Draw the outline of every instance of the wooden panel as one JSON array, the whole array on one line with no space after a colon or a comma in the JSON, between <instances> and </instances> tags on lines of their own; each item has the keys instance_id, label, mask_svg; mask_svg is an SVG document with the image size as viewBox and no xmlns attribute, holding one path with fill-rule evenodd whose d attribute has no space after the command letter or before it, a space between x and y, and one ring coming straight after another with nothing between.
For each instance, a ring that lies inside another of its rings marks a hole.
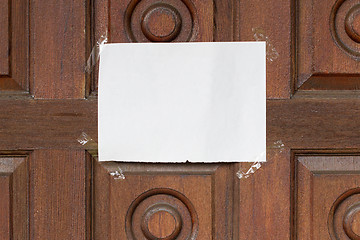
<instances>
[{"instance_id":1,"label":"wooden panel","mask_svg":"<svg viewBox=\"0 0 360 240\"><path fill-rule=\"evenodd\" d=\"M95 196L94 206L95 210L94 231L94 239L146 239L157 239L168 236L172 239L232 239L233 217L232 207L233 203L233 182L235 175L231 165L227 164L220 165L212 164L149 164L101 163L95 162L94 192ZM170 219L170 223L165 223L165 219Z\"/></svg>"},{"instance_id":2,"label":"wooden panel","mask_svg":"<svg viewBox=\"0 0 360 240\"><path fill-rule=\"evenodd\" d=\"M29 219L28 207L29 203L28 196L29 190L28 184L29 180L28 176L29 174L28 169L27 156L15 157L0 156L0 229L0 239L29 239L28 223Z\"/></svg>"},{"instance_id":3,"label":"wooden panel","mask_svg":"<svg viewBox=\"0 0 360 240\"><path fill-rule=\"evenodd\" d=\"M30 218L31 239L44 239L44 235L48 239L89 239L89 228L87 219L90 205L87 195L90 194L87 178L89 168L85 156L85 151L57 150L35 150L30 163L31 181L30 201L31 203L30 213L31 219Z\"/></svg>"},{"instance_id":4,"label":"wooden panel","mask_svg":"<svg viewBox=\"0 0 360 240\"><path fill-rule=\"evenodd\" d=\"M234 204L234 210L236 218L235 223L237 226L236 234L233 239L246 240L269 239L290 239L291 214L290 201L290 161L289 163L290 153L289 149L283 148L268 149L267 156L267 162L262 164L261 168L247 178L236 179L236 190L240 192L238 198ZM247 165L247 163L242 163L237 165L237 170L243 165Z\"/></svg>"},{"instance_id":5,"label":"wooden panel","mask_svg":"<svg viewBox=\"0 0 360 240\"><path fill-rule=\"evenodd\" d=\"M238 18L239 26L235 29L237 38L235 39L243 41L266 41L267 45L267 98L289 98L291 91L290 81L294 73L292 58L294 49L292 22L293 24L292 13L294 10L293 1L273 1L253 0L251 1L239 1L239 14Z\"/></svg>"},{"instance_id":6,"label":"wooden panel","mask_svg":"<svg viewBox=\"0 0 360 240\"><path fill-rule=\"evenodd\" d=\"M199 41L205 42L220 41L231 41L235 40L234 32L236 27L238 27L238 22L234 22L235 15L234 14L237 1L183 0L166 0L162 1L148 0L127 0L123 1L105 0L95 0L93 6L95 12L93 17L94 29L92 45L95 45L97 40L102 36L107 34L110 42L176 42ZM98 64L93 69L90 79L91 83L87 83L89 90L89 94L93 96L97 96L97 74Z\"/></svg>"},{"instance_id":7,"label":"wooden panel","mask_svg":"<svg viewBox=\"0 0 360 240\"><path fill-rule=\"evenodd\" d=\"M1 6L2 4L2 6L0 10L0 37L0 74L3 75L9 75L9 70L10 70L9 66L10 60L9 52L10 48L9 43L10 36L9 35L10 21L9 10L10 6L9 1L3 0Z\"/></svg>"},{"instance_id":8,"label":"wooden panel","mask_svg":"<svg viewBox=\"0 0 360 240\"><path fill-rule=\"evenodd\" d=\"M143 1L135 0L117 1L109 0L110 7L109 14L111 21L108 27L109 37L111 42L151 42L206 41L213 41L213 2L208 0L203 1L199 0L183 0L179 1L173 0L168 0L159 2L152 0Z\"/></svg>"},{"instance_id":9,"label":"wooden panel","mask_svg":"<svg viewBox=\"0 0 360 240\"><path fill-rule=\"evenodd\" d=\"M308 0L306 1L298 1L297 48L297 60L298 74L295 88L302 90L317 90L321 89L340 90L360 90L359 62L360 58L360 27L359 29L360 13L359 0L345 0L329 1L325 0L317 1Z\"/></svg>"},{"instance_id":10,"label":"wooden panel","mask_svg":"<svg viewBox=\"0 0 360 240\"><path fill-rule=\"evenodd\" d=\"M296 219L295 223L296 229L296 239L343 239L359 239L360 233L359 229L360 225L358 220L360 215L360 190L359 186L360 180L360 156L305 156L296 157Z\"/></svg>"},{"instance_id":11,"label":"wooden panel","mask_svg":"<svg viewBox=\"0 0 360 240\"><path fill-rule=\"evenodd\" d=\"M83 131L90 136L97 140L97 101L79 100L15 100L17 101L3 100L0 105L0 124L3 128L0 132L0 149L6 150L19 149L49 148L81 148L82 146L77 140Z\"/></svg>"},{"instance_id":12,"label":"wooden panel","mask_svg":"<svg viewBox=\"0 0 360 240\"><path fill-rule=\"evenodd\" d=\"M360 121L353 121L360 115L360 100L354 99L300 99L267 101L267 144L270 148L280 140L286 147L293 149L318 149L341 148L353 149L358 148L360 141ZM3 126L0 132L0 146L2 150L44 148L56 147L61 148L80 148L85 149L77 140L81 133L85 131L96 143L97 139L97 100L18 100L14 101L0 100L0 125Z\"/></svg>"},{"instance_id":13,"label":"wooden panel","mask_svg":"<svg viewBox=\"0 0 360 240\"><path fill-rule=\"evenodd\" d=\"M28 1L19 0L9 1L4 0L1 2L0 19L0 77L0 95L26 94L29 90L28 65L29 67L29 35L28 12L29 5Z\"/></svg>"},{"instance_id":14,"label":"wooden panel","mask_svg":"<svg viewBox=\"0 0 360 240\"><path fill-rule=\"evenodd\" d=\"M76 1L68 0L64 1L50 0L45 2L36 0L32 0L31 9L31 55L32 59L31 72L31 79L34 90L34 94L36 98L85 98L85 67L87 48L86 27L88 4L87 0Z\"/></svg>"},{"instance_id":15,"label":"wooden panel","mask_svg":"<svg viewBox=\"0 0 360 240\"><path fill-rule=\"evenodd\" d=\"M11 194L10 196L11 181L10 176L8 176L0 175L0 214L1 212L0 219L0 238L5 240L6 239L10 240L11 238L12 233L11 224Z\"/></svg>"}]
</instances>

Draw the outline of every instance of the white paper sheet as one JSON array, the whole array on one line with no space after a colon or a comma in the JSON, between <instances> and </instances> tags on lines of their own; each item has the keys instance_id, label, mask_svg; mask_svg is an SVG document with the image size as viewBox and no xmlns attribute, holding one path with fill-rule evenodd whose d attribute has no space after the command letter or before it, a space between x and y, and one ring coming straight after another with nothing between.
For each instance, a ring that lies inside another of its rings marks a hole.
<instances>
[{"instance_id":1,"label":"white paper sheet","mask_svg":"<svg viewBox=\"0 0 360 240\"><path fill-rule=\"evenodd\" d=\"M156 43L106 44L101 47L98 98L98 139L99 161L154 162L224 162L265 161L266 151L266 77L265 42L239 42L215 43Z\"/></svg>"}]
</instances>

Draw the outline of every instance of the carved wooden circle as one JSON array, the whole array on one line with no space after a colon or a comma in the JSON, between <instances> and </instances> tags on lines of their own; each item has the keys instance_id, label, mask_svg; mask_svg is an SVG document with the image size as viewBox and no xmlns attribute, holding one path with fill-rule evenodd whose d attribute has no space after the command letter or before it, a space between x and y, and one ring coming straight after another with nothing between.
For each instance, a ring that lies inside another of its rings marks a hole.
<instances>
[{"instance_id":1,"label":"carved wooden circle","mask_svg":"<svg viewBox=\"0 0 360 240\"><path fill-rule=\"evenodd\" d=\"M195 17L195 10L194 6L190 0L164 0L160 1L156 0L132 0L126 9L125 26L129 40L133 42L172 42L170 41L178 42L191 41L193 38L197 28L198 23Z\"/></svg>"},{"instance_id":2,"label":"carved wooden circle","mask_svg":"<svg viewBox=\"0 0 360 240\"><path fill-rule=\"evenodd\" d=\"M357 228L358 227L356 223L354 225L354 219L360 215L360 203L358 203L348 208L344 216L343 222L343 226L346 234L352 239L360 239L360 235Z\"/></svg>"},{"instance_id":3,"label":"carved wooden circle","mask_svg":"<svg viewBox=\"0 0 360 240\"><path fill-rule=\"evenodd\" d=\"M358 5L353 6L347 14L345 18L345 28L346 32L350 38L354 41L358 43L360 43L360 4L356 4Z\"/></svg>"},{"instance_id":4,"label":"carved wooden circle","mask_svg":"<svg viewBox=\"0 0 360 240\"><path fill-rule=\"evenodd\" d=\"M347 239L356 240L360 240L360 189L356 188L357 189L352 189L342 194L334 203L330 211L328 221L328 227L331 239L336 240Z\"/></svg>"},{"instance_id":5,"label":"carved wooden circle","mask_svg":"<svg viewBox=\"0 0 360 240\"><path fill-rule=\"evenodd\" d=\"M170 240L174 239L179 240L183 240L187 239L191 240L196 238L199 224L197 215L195 210L189 199L188 199L182 194L174 190L162 188L160 189L152 189L142 194L135 199L130 206L126 216L126 232L128 239L134 240L137 239L141 239L158 240L156 239Z\"/></svg>"},{"instance_id":6,"label":"carved wooden circle","mask_svg":"<svg viewBox=\"0 0 360 240\"><path fill-rule=\"evenodd\" d=\"M148 239L175 239L179 234L181 230L182 226L182 219L179 213L176 209L169 205L165 204L155 204L147 210L145 214L143 215L143 219L141 223L141 227L144 234ZM157 218L159 218L157 222Z\"/></svg>"},{"instance_id":7,"label":"carved wooden circle","mask_svg":"<svg viewBox=\"0 0 360 240\"><path fill-rule=\"evenodd\" d=\"M141 28L144 35L150 40L156 42L169 42L173 40L178 36L181 29L182 21L180 14L177 10L170 5L162 3L153 5L144 12L141 22Z\"/></svg>"},{"instance_id":8,"label":"carved wooden circle","mask_svg":"<svg viewBox=\"0 0 360 240\"><path fill-rule=\"evenodd\" d=\"M330 28L332 36L336 44L344 51L349 55L355 59L360 61L360 0L337 0L335 4L332 9L330 17Z\"/></svg>"}]
</instances>

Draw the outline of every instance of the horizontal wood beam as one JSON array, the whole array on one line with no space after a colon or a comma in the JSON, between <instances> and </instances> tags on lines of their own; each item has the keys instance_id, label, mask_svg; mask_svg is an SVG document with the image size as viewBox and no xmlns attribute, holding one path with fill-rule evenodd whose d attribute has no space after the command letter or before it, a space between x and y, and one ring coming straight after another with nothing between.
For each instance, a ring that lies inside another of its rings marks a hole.
<instances>
[{"instance_id":1,"label":"horizontal wood beam","mask_svg":"<svg viewBox=\"0 0 360 240\"><path fill-rule=\"evenodd\" d=\"M314 149L356 149L360 148L360 100L354 99L299 99L286 100L267 100L267 148ZM78 140L82 133L85 133L97 142L97 99L85 100L36 100L32 99L18 100L0 100L0 150L26 150L48 148L85 149L89 148L80 144Z\"/></svg>"}]
</instances>

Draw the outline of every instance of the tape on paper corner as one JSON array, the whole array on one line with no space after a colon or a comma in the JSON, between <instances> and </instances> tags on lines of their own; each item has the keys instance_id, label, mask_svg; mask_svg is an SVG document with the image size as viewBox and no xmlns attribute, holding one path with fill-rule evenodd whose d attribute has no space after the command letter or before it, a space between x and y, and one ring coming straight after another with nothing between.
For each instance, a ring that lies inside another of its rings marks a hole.
<instances>
[{"instance_id":1,"label":"tape on paper corner","mask_svg":"<svg viewBox=\"0 0 360 240\"><path fill-rule=\"evenodd\" d=\"M101 47L105 44L106 44L108 40L108 36L107 32L104 34L98 39L93 47L85 66L85 72L90 73L91 73L94 67L99 60L101 52Z\"/></svg>"},{"instance_id":2,"label":"tape on paper corner","mask_svg":"<svg viewBox=\"0 0 360 240\"><path fill-rule=\"evenodd\" d=\"M246 179L250 177L252 175L259 169L263 166L263 164L267 162L266 160L264 161L260 161L263 159L266 159L266 152L262 152L253 162L248 162L248 164L244 163L240 163L242 164L240 165L245 167L240 167L240 169L236 172L236 176L240 179ZM250 163L250 167L249 165ZM247 166L244 166L245 165Z\"/></svg>"}]
</instances>

